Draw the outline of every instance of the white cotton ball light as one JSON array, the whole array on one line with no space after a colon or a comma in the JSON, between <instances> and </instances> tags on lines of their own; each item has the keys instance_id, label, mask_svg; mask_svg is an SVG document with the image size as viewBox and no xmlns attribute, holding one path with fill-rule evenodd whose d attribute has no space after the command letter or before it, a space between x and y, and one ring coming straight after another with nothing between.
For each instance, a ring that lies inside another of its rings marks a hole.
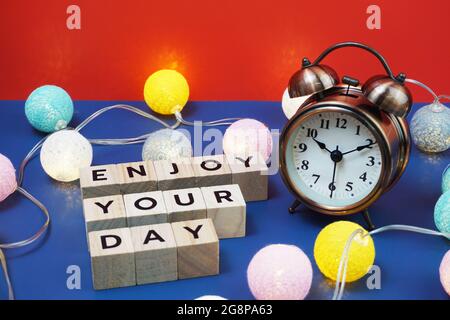
<instances>
[{"instance_id":1,"label":"white cotton ball light","mask_svg":"<svg viewBox=\"0 0 450 320\"><path fill-rule=\"evenodd\" d=\"M299 108L311 95L301 96L302 97L291 98L289 95L288 89L286 89L283 94L282 99L282 109L285 115L288 119L292 118L295 114Z\"/></svg>"},{"instance_id":2,"label":"white cotton ball light","mask_svg":"<svg viewBox=\"0 0 450 320\"><path fill-rule=\"evenodd\" d=\"M143 146L142 155L143 160L149 160L153 161L183 158L188 158L192 157L192 146L190 141L186 135L179 131L170 129L161 129L149 135Z\"/></svg>"},{"instance_id":3,"label":"white cotton ball light","mask_svg":"<svg viewBox=\"0 0 450 320\"><path fill-rule=\"evenodd\" d=\"M70 182L79 179L80 175L79 171L81 168L88 167L91 165L93 157L93 150L89 141L78 132L73 130L63 130L52 134L47 138L42 146L40 157L41 164L45 172L52 178L58 181L65 182Z\"/></svg>"},{"instance_id":4,"label":"white cotton ball light","mask_svg":"<svg viewBox=\"0 0 450 320\"><path fill-rule=\"evenodd\" d=\"M196 300L227 300L226 298L216 295L203 295L205 296L201 296L195 299Z\"/></svg>"}]
</instances>

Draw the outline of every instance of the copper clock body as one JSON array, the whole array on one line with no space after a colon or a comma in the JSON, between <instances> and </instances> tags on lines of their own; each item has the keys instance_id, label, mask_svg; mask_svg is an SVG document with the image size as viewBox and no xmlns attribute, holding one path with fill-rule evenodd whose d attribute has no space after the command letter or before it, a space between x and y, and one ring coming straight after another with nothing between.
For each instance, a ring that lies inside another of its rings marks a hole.
<instances>
[{"instance_id":1,"label":"copper clock body","mask_svg":"<svg viewBox=\"0 0 450 320\"><path fill-rule=\"evenodd\" d=\"M403 173L409 160L410 148L410 139L408 126L405 119L381 110L367 99L360 88L349 88L345 86L337 86L311 96L299 109L295 115L288 121L280 137L280 169L283 180L292 194L301 202L313 210L321 213L333 215L345 215L360 212L366 209L384 193L390 189L398 180ZM291 175L296 173L289 170L287 165L288 143L301 124L309 118L321 112L337 112L350 115L358 120L373 134L378 142L382 157L381 174L376 184L366 197L350 205L338 206L322 204L309 198L302 189L294 181Z\"/></svg>"}]
</instances>

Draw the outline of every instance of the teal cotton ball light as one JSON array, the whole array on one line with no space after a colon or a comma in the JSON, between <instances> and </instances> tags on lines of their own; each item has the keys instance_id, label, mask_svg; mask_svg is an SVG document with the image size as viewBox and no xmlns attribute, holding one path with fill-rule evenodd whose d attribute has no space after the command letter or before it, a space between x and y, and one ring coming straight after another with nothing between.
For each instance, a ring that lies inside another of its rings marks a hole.
<instances>
[{"instance_id":1,"label":"teal cotton ball light","mask_svg":"<svg viewBox=\"0 0 450 320\"><path fill-rule=\"evenodd\" d=\"M50 85L44 85L34 90L29 96L25 104L25 114L30 124L36 129L43 132L50 133L66 128L72 118L74 110L72 99L66 91L58 86Z\"/></svg>"},{"instance_id":2,"label":"teal cotton ball light","mask_svg":"<svg viewBox=\"0 0 450 320\"><path fill-rule=\"evenodd\" d=\"M414 115L411 122L411 135L414 143L420 150L429 153L435 153L442 152L450 148L450 109L437 101L419 109Z\"/></svg>"},{"instance_id":3,"label":"teal cotton ball light","mask_svg":"<svg viewBox=\"0 0 450 320\"><path fill-rule=\"evenodd\" d=\"M443 233L450 233L450 190L442 195L441 196L437 202L435 206L434 213L434 218L436 226L439 231Z\"/></svg>"}]
</instances>

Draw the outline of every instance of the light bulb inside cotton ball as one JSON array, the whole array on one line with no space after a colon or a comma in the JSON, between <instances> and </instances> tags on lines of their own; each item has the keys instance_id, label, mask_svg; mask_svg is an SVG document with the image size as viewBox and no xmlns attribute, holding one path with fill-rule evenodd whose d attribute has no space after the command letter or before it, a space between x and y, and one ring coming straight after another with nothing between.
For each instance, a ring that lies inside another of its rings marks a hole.
<instances>
[{"instance_id":1,"label":"light bulb inside cotton ball","mask_svg":"<svg viewBox=\"0 0 450 320\"><path fill-rule=\"evenodd\" d=\"M13 165L9 159L5 155L0 154L0 202L4 201L7 197L14 193L17 188L17 182L15 173L15 169Z\"/></svg>"},{"instance_id":2,"label":"light bulb inside cotton ball","mask_svg":"<svg viewBox=\"0 0 450 320\"><path fill-rule=\"evenodd\" d=\"M450 109L437 101L419 109L414 115L411 121L410 130L413 141L418 148L424 152L433 153L442 152L450 148Z\"/></svg>"},{"instance_id":3,"label":"light bulb inside cotton ball","mask_svg":"<svg viewBox=\"0 0 450 320\"><path fill-rule=\"evenodd\" d=\"M447 294L450 296L450 251L449 249L444 256L440 265L439 271L440 275L440 280L443 287Z\"/></svg>"},{"instance_id":4,"label":"light bulb inside cotton ball","mask_svg":"<svg viewBox=\"0 0 450 320\"><path fill-rule=\"evenodd\" d=\"M45 172L52 178L58 181L65 182L69 182L77 180L80 176L79 172L81 168L88 167L92 164L93 154L92 144L76 130L63 130L52 134L46 139L41 148L40 157L41 164Z\"/></svg>"},{"instance_id":5,"label":"light bulb inside cotton ball","mask_svg":"<svg viewBox=\"0 0 450 320\"><path fill-rule=\"evenodd\" d=\"M203 295L205 296L201 296L195 299L196 300L229 300L225 298L217 295Z\"/></svg>"},{"instance_id":6,"label":"light bulb inside cotton ball","mask_svg":"<svg viewBox=\"0 0 450 320\"><path fill-rule=\"evenodd\" d=\"M144 85L144 98L146 103L154 112L165 115L171 115L181 111L187 103L189 96L189 86L187 81L182 74L174 70L163 69L156 72L149 76Z\"/></svg>"},{"instance_id":7,"label":"light bulb inside cotton ball","mask_svg":"<svg viewBox=\"0 0 450 320\"><path fill-rule=\"evenodd\" d=\"M362 227L355 223L346 221L339 221L330 224L321 230L315 241L314 250L314 256L320 271L328 278L335 281L337 280L339 266L344 249L350 237L354 231L361 229L363 234L357 234L351 243L348 258L348 264L345 282L351 282L355 281L365 276L372 266L375 258L375 248L372 238Z\"/></svg>"},{"instance_id":8,"label":"light bulb inside cotton ball","mask_svg":"<svg viewBox=\"0 0 450 320\"><path fill-rule=\"evenodd\" d=\"M450 191L448 191L441 195L436 204L434 210L434 218L436 226L439 231L443 233L450 233Z\"/></svg>"},{"instance_id":9,"label":"light bulb inside cotton ball","mask_svg":"<svg viewBox=\"0 0 450 320\"><path fill-rule=\"evenodd\" d=\"M73 116L74 109L72 100L68 93L63 89L57 86L51 85L44 85L34 90L27 99L25 105L25 113L28 120L33 127L38 130L43 132L50 133L66 128Z\"/></svg>"},{"instance_id":10,"label":"light bulb inside cotton ball","mask_svg":"<svg viewBox=\"0 0 450 320\"><path fill-rule=\"evenodd\" d=\"M272 148L273 142L271 133L268 127L261 122L254 119L241 119L231 124L225 132L223 139L223 149L225 153L230 156L237 156L246 157L260 154L266 162L269 159L272 152Z\"/></svg>"},{"instance_id":11,"label":"light bulb inside cotton ball","mask_svg":"<svg viewBox=\"0 0 450 320\"><path fill-rule=\"evenodd\" d=\"M442 177L442 183L441 185L442 193L444 193L448 191L450 191L450 165L448 165L444 171Z\"/></svg>"},{"instance_id":12,"label":"light bulb inside cotton ball","mask_svg":"<svg viewBox=\"0 0 450 320\"><path fill-rule=\"evenodd\" d=\"M161 129L149 135L143 146L142 155L143 160L150 160L154 161L161 160L165 160L183 158L191 158L193 153L191 143L187 136L183 133L181 131L169 129Z\"/></svg>"},{"instance_id":13,"label":"light bulb inside cotton ball","mask_svg":"<svg viewBox=\"0 0 450 320\"><path fill-rule=\"evenodd\" d=\"M295 115L295 114L299 108L311 95L307 95L299 97L293 98L290 97L289 94L287 87L283 94L282 99L282 109L285 115L288 119Z\"/></svg>"},{"instance_id":14,"label":"light bulb inside cotton ball","mask_svg":"<svg viewBox=\"0 0 450 320\"><path fill-rule=\"evenodd\" d=\"M292 245L278 244L274 244L265 247L258 251L252 259L248 267L247 272L248 285L254 297L258 300L303 300L309 292L312 282L313 272L310 260L300 248Z\"/></svg>"}]
</instances>

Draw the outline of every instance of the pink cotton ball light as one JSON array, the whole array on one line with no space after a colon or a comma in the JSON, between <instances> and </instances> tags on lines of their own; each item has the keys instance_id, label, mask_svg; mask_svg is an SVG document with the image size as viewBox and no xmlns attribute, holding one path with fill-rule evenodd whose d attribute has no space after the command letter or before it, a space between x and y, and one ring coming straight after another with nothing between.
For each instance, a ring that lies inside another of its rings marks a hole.
<instances>
[{"instance_id":1,"label":"pink cotton ball light","mask_svg":"<svg viewBox=\"0 0 450 320\"><path fill-rule=\"evenodd\" d=\"M444 256L439 269L440 273L440 278L442 285L444 289L450 297L450 249Z\"/></svg>"},{"instance_id":2,"label":"pink cotton ball light","mask_svg":"<svg viewBox=\"0 0 450 320\"><path fill-rule=\"evenodd\" d=\"M0 155L0 202L4 201L8 196L15 192L17 188L17 184L14 166L8 158L1 154Z\"/></svg>"},{"instance_id":3,"label":"pink cotton ball light","mask_svg":"<svg viewBox=\"0 0 450 320\"><path fill-rule=\"evenodd\" d=\"M245 156L253 156L259 154L267 161L272 153L272 147L273 143L271 133L268 127L261 122L253 119L242 119L235 122L228 127L223 138L223 149L226 155Z\"/></svg>"},{"instance_id":4,"label":"pink cotton ball light","mask_svg":"<svg viewBox=\"0 0 450 320\"><path fill-rule=\"evenodd\" d=\"M274 244L265 247L256 253L249 265L247 271L248 284L253 295L258 300L303 300L307 295L311 287L313 272L310 260L300 248L292 245Z\"/></svg>"}]
</instances>

